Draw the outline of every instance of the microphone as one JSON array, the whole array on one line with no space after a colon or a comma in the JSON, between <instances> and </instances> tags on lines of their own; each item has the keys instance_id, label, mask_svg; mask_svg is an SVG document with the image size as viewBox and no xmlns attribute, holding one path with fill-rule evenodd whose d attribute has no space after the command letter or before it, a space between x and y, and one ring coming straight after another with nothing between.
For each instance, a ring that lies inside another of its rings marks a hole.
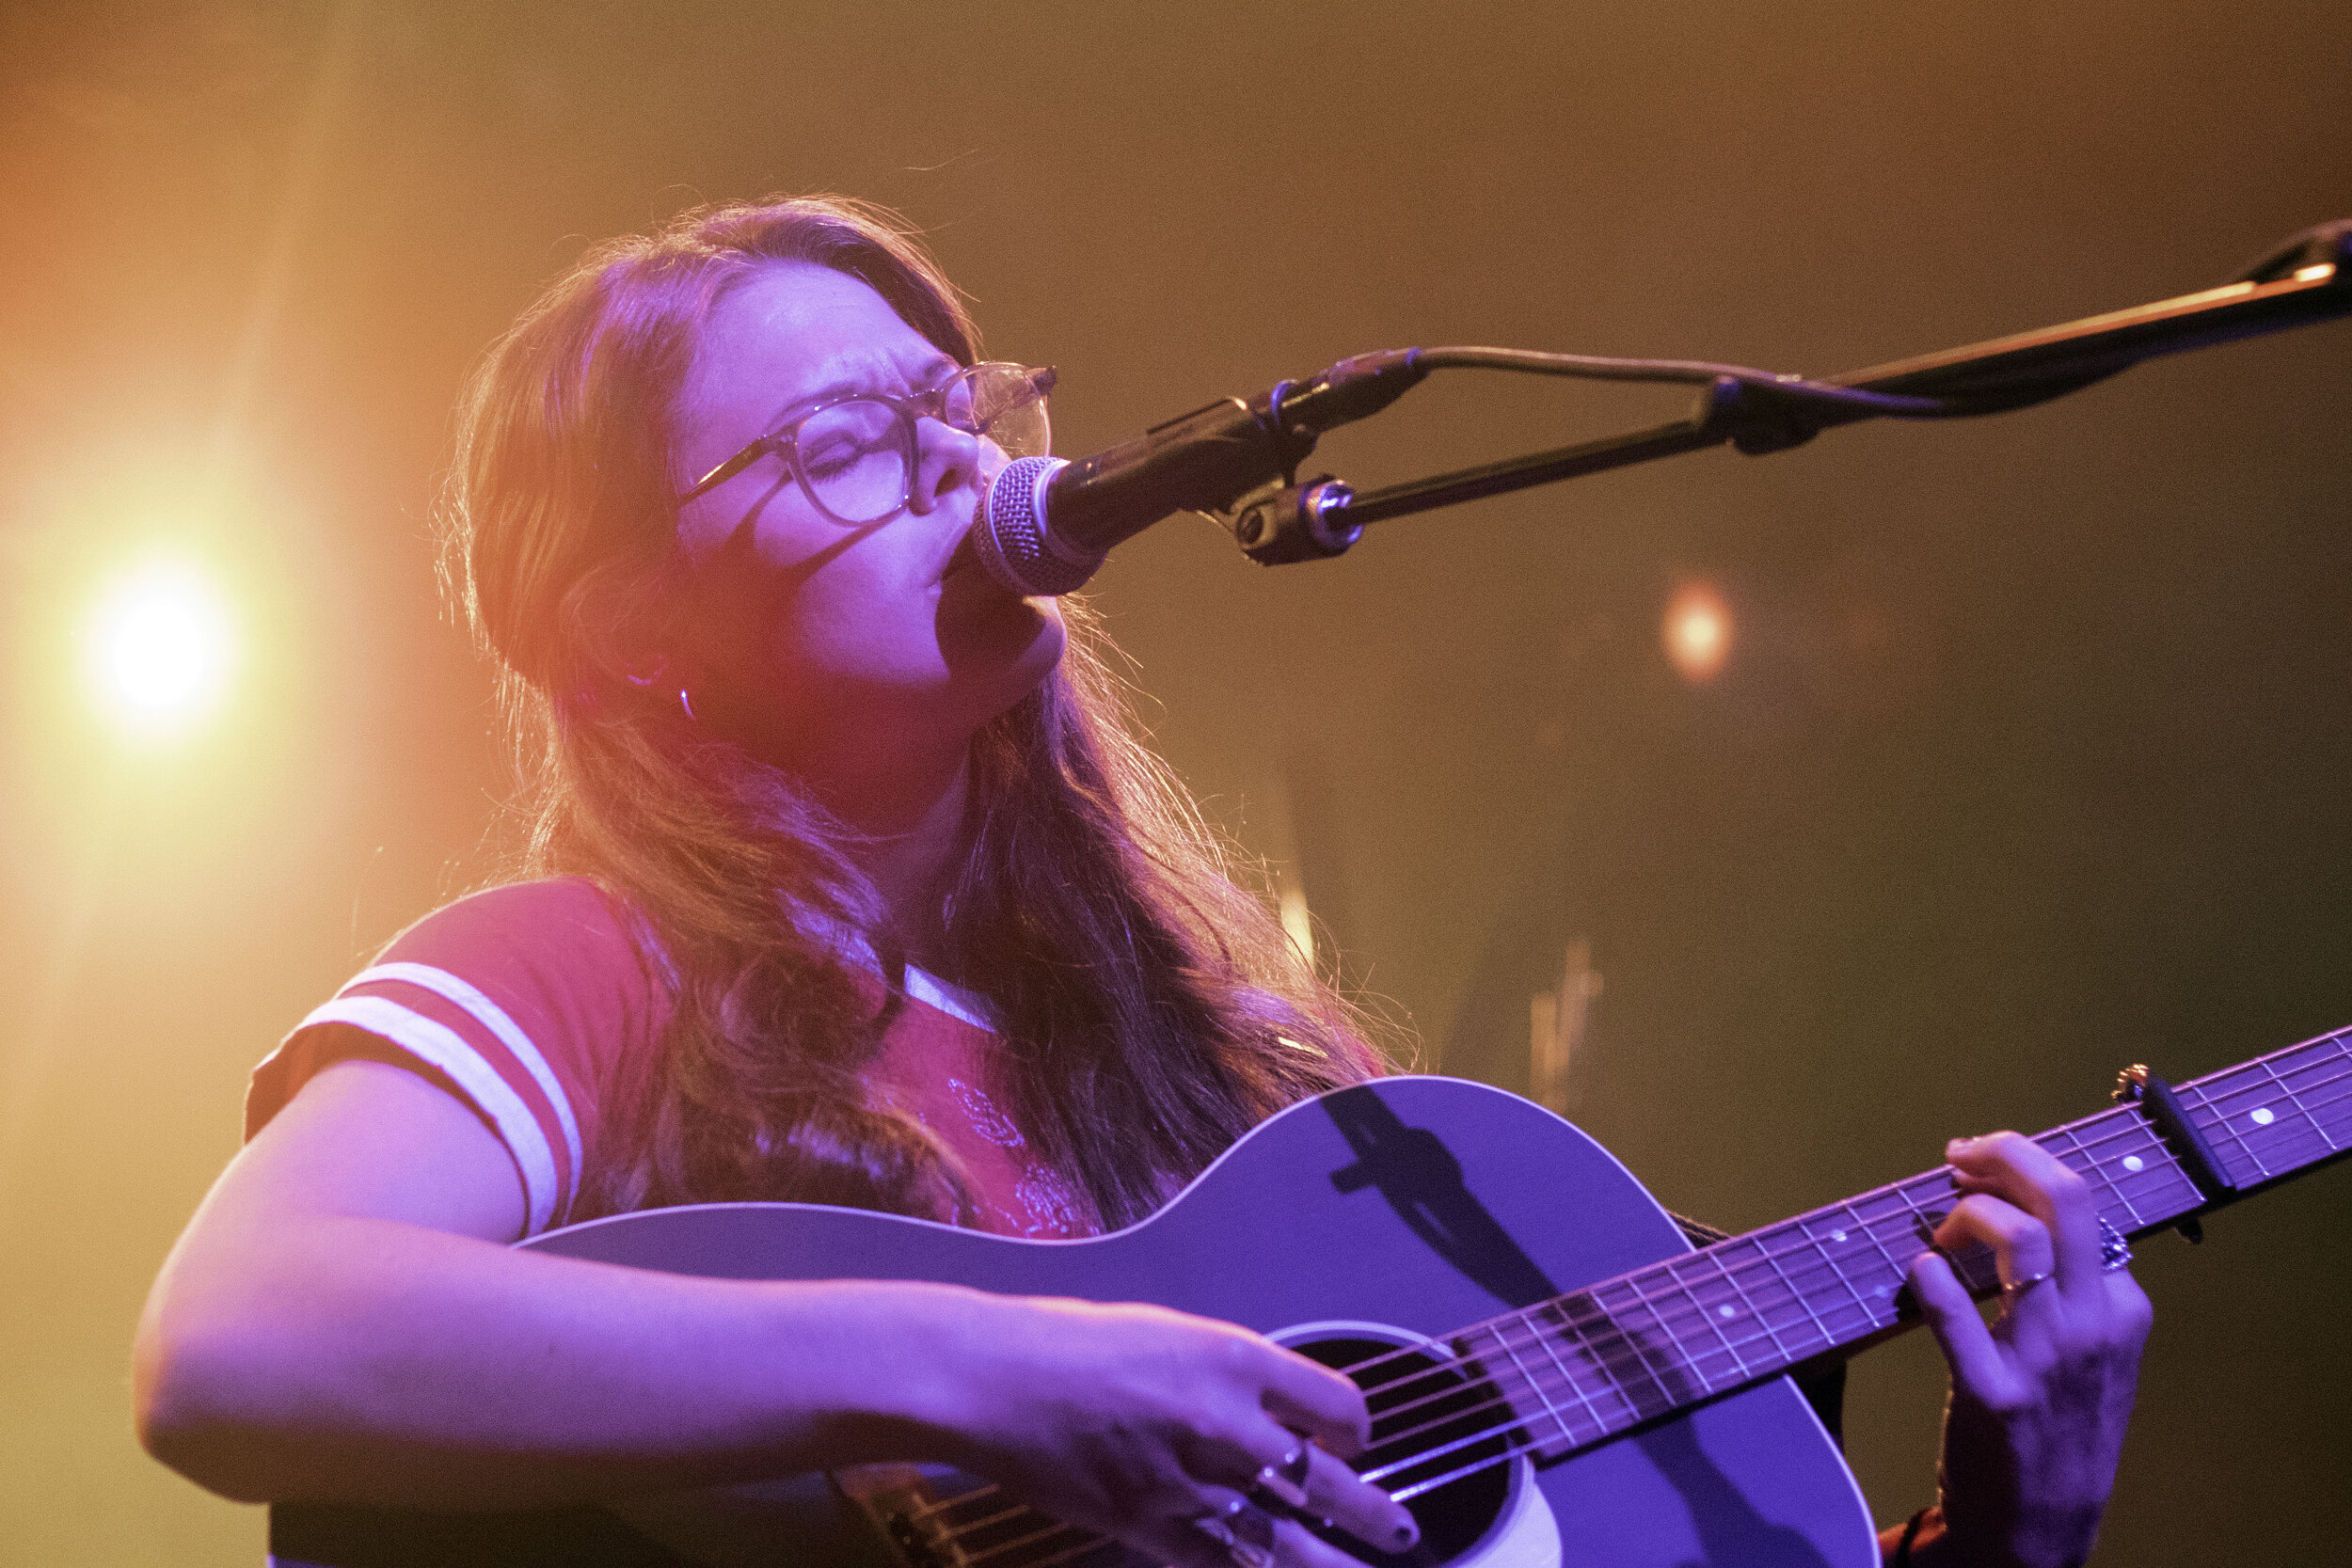
<instances>
[{"instance_id":1,"label":"microphone","mask_svg":"<svg viewBox=\"0 0 2352 1568\"><path fill-rule=\"evenodd\" d=\"M1073 462L1043 455L1014 460L989 483L965 542L996 582L1021 596L1057 595L1076 590L1091 578L1111 547L1178 511L1216 512L1275 480L1288 481L1323 431L1383 410L1428 373L1419 348L1358 355L1302 381L1283 381L1255 400L1226 398L1147 431L1141 437Z\"/></svg>"}]
</instances>

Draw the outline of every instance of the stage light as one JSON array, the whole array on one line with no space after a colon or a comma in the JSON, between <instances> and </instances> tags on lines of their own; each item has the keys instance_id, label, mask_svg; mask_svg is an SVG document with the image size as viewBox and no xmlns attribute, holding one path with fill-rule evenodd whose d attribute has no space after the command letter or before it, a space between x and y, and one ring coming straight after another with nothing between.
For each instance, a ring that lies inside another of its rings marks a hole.
<instances>
[{"instance_id":1,"label":"stage light","mask_svg":"<svg viewBox=\"0 0 2352 1568\"><path fill-rule=\"evenodd\" d=\"M109 719L121 730L142 738L163 738L183 733L214 711L225 694L236 650L229 607L217 587L202 570L185 562L159 559L125 571L105 587L86 626L87 669L94 693Z\"/></svg>"},{"instance_id":2,"label":"stage light","mask_svg":"<svg viewBox=\"0 0 2352 1568\"><path fill-rule=\"evenodd\" d=\"M1708 681L1720 672L1727 657L1732 636L1732 619L1723 596L1709 584L1695 581L1679 587L1668 603L1661 636L1668 657L1685 680L1695 684Z\"/></svg>"}]
</instances>

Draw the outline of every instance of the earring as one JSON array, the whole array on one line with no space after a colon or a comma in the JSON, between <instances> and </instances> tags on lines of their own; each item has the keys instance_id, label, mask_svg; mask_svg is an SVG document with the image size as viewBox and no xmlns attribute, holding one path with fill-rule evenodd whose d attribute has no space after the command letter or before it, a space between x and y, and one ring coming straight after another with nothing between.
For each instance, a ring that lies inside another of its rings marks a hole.
<instances>
[{"instance_id":1,"label":"earring","mask_svg":"<svg viewBox=\"0 0 2352 1568\"><path fill-rule=\"evenodd\" d=\"M691 705L689 689L681 684L677 690L678 700L685 716L690 722L697 722L696 716Z\"/></svg>"}]
</instances>

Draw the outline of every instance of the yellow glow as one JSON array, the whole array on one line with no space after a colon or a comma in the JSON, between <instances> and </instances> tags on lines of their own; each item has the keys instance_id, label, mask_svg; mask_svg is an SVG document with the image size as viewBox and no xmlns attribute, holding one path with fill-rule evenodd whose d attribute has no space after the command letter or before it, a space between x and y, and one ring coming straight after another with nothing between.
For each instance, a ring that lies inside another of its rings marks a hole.
<instances>
[{"instance_id":1,"label":"yellow glow","mask_svg":"<svg viewBox=\"0 0 2352 1568\"><path fill-rule=\"evenodd\" d=\"M1279 893L1279 918L1284 929L1304 961L1311 966L1315 960L1312 924L1303 890L1293 881L1286 881Z\"/></svg>"},{"instance_id":2,"label":"yellow glow","mask_svg":"<svg viewBox=\"0 0 2352 1568\"><path fill-rule=\"evenodd\" d=\"M1727 657L1732 637L1732 623L1729 610L1719 593L1708 583L1689 583L1677 590L1668 604L1661 634L1666 653L1679 673L1689 682L1707 682L1719 673Z\"/></svg>"},{"instance_id":3,"label":"yellow glow","mask_svg":"<svg viewBox=\"0 0 2352 1568\"><path fill-rule=\"evenodd\" d=\"M2295 272L2292 276L2295 281L2316 281L2331 277L2336 270L2334 264L2322 262L2303 267Z\"/></svg>"},{"instance_id":4,"label":"yellow glow","mask_svg":"<svg viewBox=\"0 0 2352 1568\"><path fill-rule=\"evenodd\" d=\"M118 727L140 736L157 738L182 733L213 712L225 695L236 651L230 615L224 596L206 572L185 562L158 559L128 570L109 583L91 612L86 630L87 671L96 698Z\"/></svg>"}]
</instances>

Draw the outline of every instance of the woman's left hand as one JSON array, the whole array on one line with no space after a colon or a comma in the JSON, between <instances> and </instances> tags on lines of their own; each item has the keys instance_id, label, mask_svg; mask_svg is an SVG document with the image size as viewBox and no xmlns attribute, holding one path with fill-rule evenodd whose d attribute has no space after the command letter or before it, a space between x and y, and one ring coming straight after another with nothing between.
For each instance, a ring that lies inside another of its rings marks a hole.
<instances>
[{"instance_id":1,"label":"woman's left hand","mask_svg":"<svg viewBox=\"0 0 2352 1568\"><path fill-rule=\"evenodd\" d=\"M2007 1291L2001 1312L1989 1327L1941 1252L1923 1253L1910 1271L1912 1288L1952 1370L1941 1464L1941 1529L1924 1534L1912 1558L1922 1568L1946 1563L1979 1568L2054 1568L2084 1562L2091 1549L2113 1481L2134 1398L2140 1352L2153 1318L2151 1304L2126 1268L2106 1268L2093 1195L2080 1178L2029 1138L2007 1132L1950 1143L1947 1152L1963 1196L1933 1235L1936 1246L1948 1251L1976 1242L1993 1247Z\"/></svg>"}]
</instances>

